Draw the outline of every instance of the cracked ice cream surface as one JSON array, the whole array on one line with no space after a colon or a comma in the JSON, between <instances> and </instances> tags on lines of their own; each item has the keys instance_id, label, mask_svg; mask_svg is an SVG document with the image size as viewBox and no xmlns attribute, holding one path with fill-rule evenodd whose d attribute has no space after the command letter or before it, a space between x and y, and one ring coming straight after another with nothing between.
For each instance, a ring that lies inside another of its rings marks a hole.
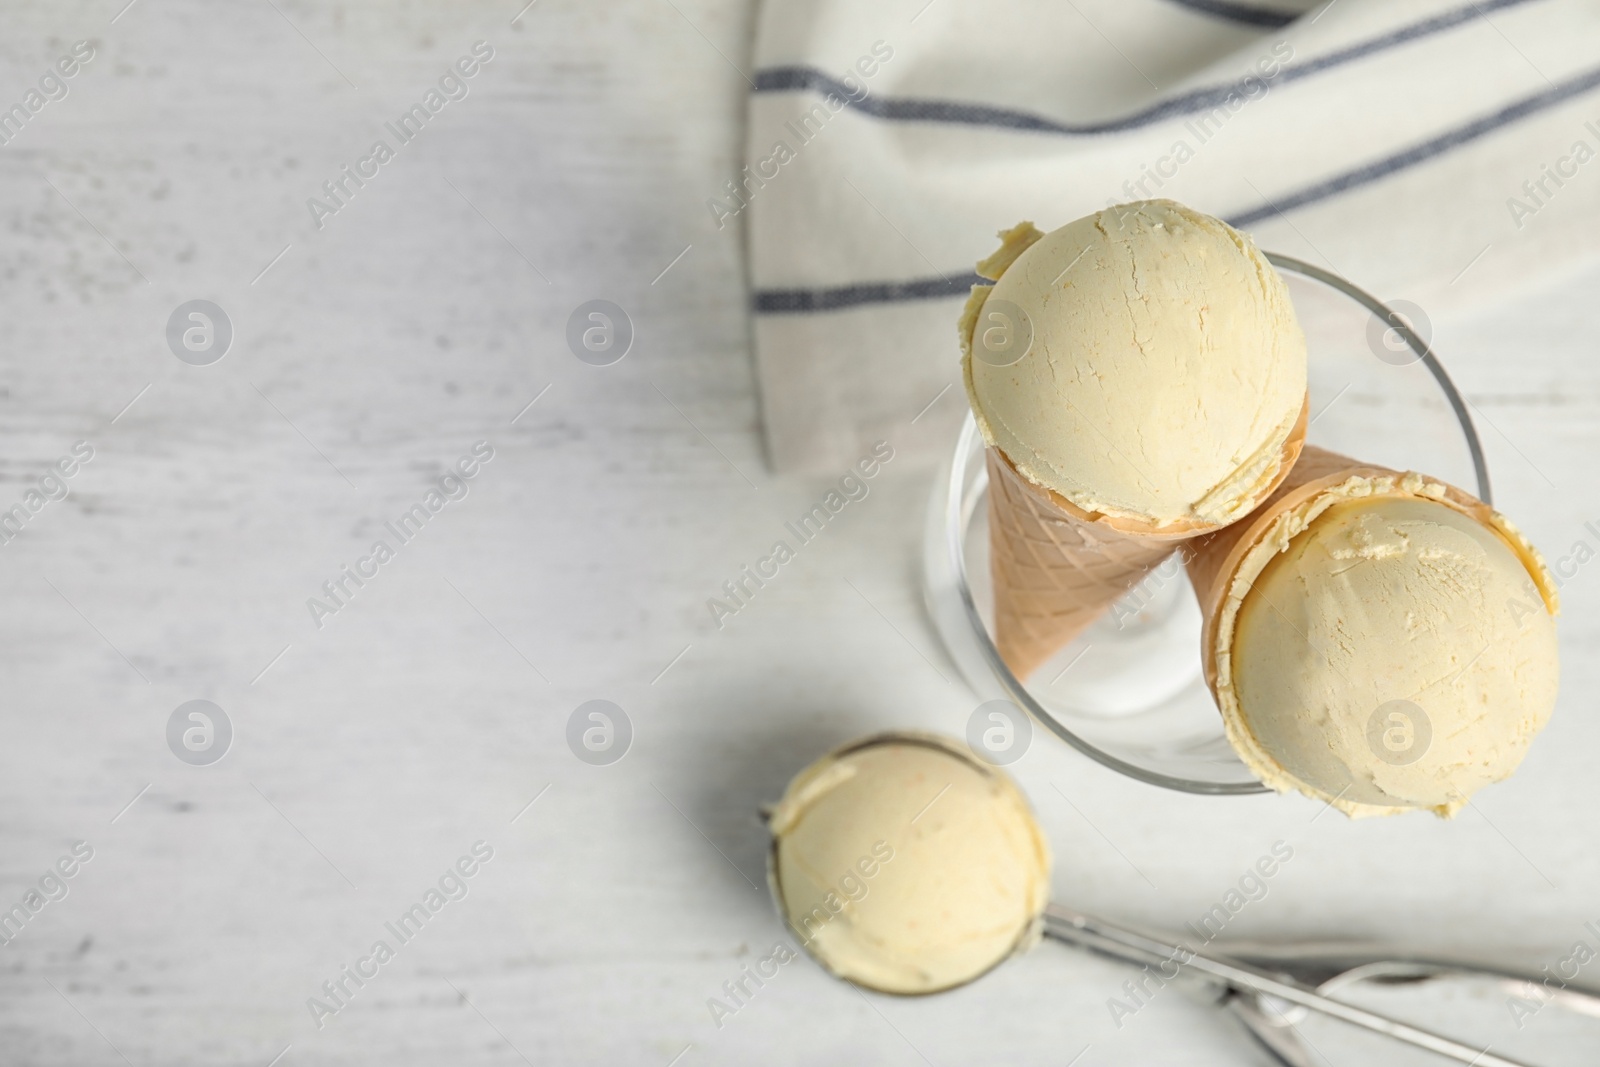
<instances>
[{"instance_id":1,"label":"cracked ice cream surface","mask_svg":"<svg viewBox=\"0 0 1600 1067\"><path fill-rule=\"evenodd\" d=\"M964 377L979 428L1025 477L1085 509L1161 527L1183 522L1217 526L1241 517L1261 501L1277 472L1283 447L1297 421L1306 393L1305 342L1282 280L1249 239L1220 221L1170 201L1155 200L1108 209L1043 235L1027 222L1002 235L1003 247L978 267L996 285L976 288L961 324ZM972 331L985 327L983 305L989 299L1007 300L1025 310L1033 325L1033 345L1020 362L1000 368L971 356Z\"/></svg>"},{"instance_id":2,"label":"cracked ice cream surface","mask_svg":"<svg viewBox=\"0 0 1600 1067\"><path fill-rule=\"evenodd\" d=\"M1236 749L1263 781L1280 790L1295 788L1357 816L1422 808L1450 816L1479 788L1510 776L1553 711L1559 681L1553 585L1535 550L1496 513L1488 524L1447 504L1443 487L1413 474L1391 478L1351 478L1284 515L1245 557L1234 577L1218 631L1216 693Z\"/></svg>"},{"instance_id":3,"label":"cracked ice cream surface","mask_svg":"<svg viewBox=\"0 0 1600 1067\"><path fill-rule=\"evenodd\" d=\"M1049 886L1049 853L1024 797L1008 777L938 737L896 733L827 755L797 776L768 819L774 841L771 874L782 910L801 942L830 972L873 989L907 994L932 992L963 984L1036 941Z\"/></svg>"}]
</instances>

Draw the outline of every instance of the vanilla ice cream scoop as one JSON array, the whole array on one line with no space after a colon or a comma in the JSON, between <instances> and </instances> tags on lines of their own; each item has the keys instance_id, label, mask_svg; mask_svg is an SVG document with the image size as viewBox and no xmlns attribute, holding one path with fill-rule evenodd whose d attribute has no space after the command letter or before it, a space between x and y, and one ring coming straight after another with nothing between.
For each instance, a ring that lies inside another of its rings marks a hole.
<instances>
[{"instance_id":1,"label":"vanilla ice cream scoop","mask_svg":"<svg viewBox=\"0 0 1600 1067\"><path fill-rule=\"evenodd\" d=\"M964 376L974 416L987 442L1001 450L1020 473L1082 509L1158 529L1176 526L1215 527L1237 519L1257 505L1273 485L1306 397L1306 346L1283 281L1250 239L1221 221L1168 200L1152 200L1107 209L1045 234L1025 222L1005 234L1002 248L978 267L981 275L998 279L992 289L977 287L961 326Z\"/></svg>"},{"instance_id":2,"label":"vanilla ice cream scoop","mask_svg":"<svg viewBox=\"0 0 1600 1067\"><path fill-rule=\"evenodd\" d=\"M1354 478L1305 502L1280 530L1244 557L1231 594L1229 677L1218 679L1217 692L1240 754L1269 785L1300 788L1357 816L1420 808L1452 814L1479 788L1511 775L1552 713L1558 682L1554 587L1536 553L1502 517L1479 503L1477 515L1451 503L1444 487L1409 474L1392 478Z\"/></svg>"},{"instance_id":3,"label":"vanilla ice cream scoop","mask_svg":"<svg viewBox=\"0 0 1600 1067\"><path fill-rule=\"evenodd\" d=\"M933 994L973 980L1044 935L1142 969L1141 990L1154 977L1157 990L1182 971L1210 989L1213 1003L1228 1005L1271 1049L1298 1051L1266 1017L1265 1003L1296 1005L1457 1061L1488 1067L1519 1067L1518 1063L1335 998L1292 977L1299 963L1327 971L1329 957L1320 945L1314 955L1287 948L1267 967L1210 955L1190 943L1123 927L1060 905L1046 905L1050 856L1026 802L1010 779L953 742L925 734L895 733L871 737L836 750L799 773L768 817L773 843L768 874L780 909L807 949L833 974L867 988L894 994ZM1359 954L1334 966L1336 976L1386 972L1396 961ZM1295 850L1277 841L1271 854L1286 863ZM1266 878L1278 867L1263 856L1256 866ZM1488 974L1501 981L1517 972L1499 967ZM1452 961L1450 973L1475 973L1473 968Z\"/></svg>"},{"instance_id":4,"label":"vanilla ice cream scoop","mask_svg":"<svg viewBox=\"0 0 1600 1067\"><path fill-rule=\"evenodd\" d=\"M868 988L898 994L929 994L966 983L1037 940L1049 885L1049 851L1022 794L1003 772L979 761L953 743L929 735L898 733L869 738L830 753L799 774L768 817L773 843L769 873L774 893L791 928L807 949L831 973Z\"/></svg>"}]
</instances>

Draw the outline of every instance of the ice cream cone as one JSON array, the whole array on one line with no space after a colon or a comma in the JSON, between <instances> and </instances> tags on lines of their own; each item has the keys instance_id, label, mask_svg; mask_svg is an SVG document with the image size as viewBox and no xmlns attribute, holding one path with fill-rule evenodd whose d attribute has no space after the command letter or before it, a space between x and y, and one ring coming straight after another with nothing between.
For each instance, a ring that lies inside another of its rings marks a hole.
<instances>
[{"instance_id":1,"label":"ice cream cone","mask_svg":"<svg viewBox=\"0 0 1600 1067\"><path fill-rule=\"evenodd\" d=\"M1297 459L1307 426L1305 346L1285 284L1251 240L1223 222L1168 200L1153 200L1106 209L1045 234L1027 221L1001 233L1001 246L975 268L994 285L975 285L957 325L965 387L976 424L989 447L991 567L995 602L995 641L1000 655L1019 678L1025 678L1082 631L1179 545L1247 515L1281 482Z\"/></svg>"},{"instance_id":2,"label":"ice cream cone","mask_svg":"<svg viewBox=\"0 0 1600 1067\"><path fill-rule=\"evenodd\" d=\"M1089 512L1023 476L998 447L987 449L991 574L993 587L995 644L1002 658L1019 679L1024 679L1096 620L1176 548L1219 529L1214 525L1186 522L1155 527L1125 518ZM1291 474L1303 444L1308 412L1305 407L1282 449L1278 469L1262 491L1263 498Z\"/></svg>"},{"instance_id":3,"label":"ice cream cone","mask_svg":"<svg viewBox=\"0 0 1600 1067\"><path fill-rule=\"evenodd\" d=\"M1337 504L1375 498L1408 498L1442 504L1480 525L1506 546L1527 571L1542 603L1537 605L1553 616L1559 610L1554 582L1537 551L1500 513L1465 491L1413 472L1399 472L1307 445L1290 474L1260 507L1239 522L1192 542L1186 550L1186 568L1203 616L1201 647L1204 675L1222 715L1229 740L1244 761L1270 786L1282 792L1293 787L1317 796L1353 815L1390 813L1405 808L1352 802L1312 788L1288 774L1277 758L1263 746L1247 723L1235 684L1236 637L1243 603L1274 558L1286 551L1295 537L1310 528L1320 514ZM1434 808L1441 814L1450 814L1465 800L1459 797ZM1277 612L1283 626L1294 626L1287 615Z\"/></svg>"}]
</instances>

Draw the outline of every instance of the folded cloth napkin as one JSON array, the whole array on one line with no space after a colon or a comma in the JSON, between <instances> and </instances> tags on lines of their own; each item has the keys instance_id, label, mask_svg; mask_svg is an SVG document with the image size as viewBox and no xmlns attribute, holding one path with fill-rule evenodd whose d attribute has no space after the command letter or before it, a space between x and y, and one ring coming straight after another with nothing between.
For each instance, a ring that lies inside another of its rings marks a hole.
<instances>
[{"instance_id":1,"label":"folded cloth napkin","mask_svg":"<svg viewBox=\"0 0 1600 1067\"><path fill-rule=\"evenodd\" d=\"M996 232L1026 218L1047 230L1122 200L1170 196L1252 232L1259 245L1333 269L1380 295L1430 309L1473 300L1566 266L1600 247L1600 7L1588 0L1338 0L1313 8L1213 0L769 0L758 20L745 169L706 205L718 226L745 225L754 304L756 353L770 460L779 472L843 468L881 437L913 457L944 449L964 408L954 324L978 259L993 251Z\"/></svg>"}]
</instances>

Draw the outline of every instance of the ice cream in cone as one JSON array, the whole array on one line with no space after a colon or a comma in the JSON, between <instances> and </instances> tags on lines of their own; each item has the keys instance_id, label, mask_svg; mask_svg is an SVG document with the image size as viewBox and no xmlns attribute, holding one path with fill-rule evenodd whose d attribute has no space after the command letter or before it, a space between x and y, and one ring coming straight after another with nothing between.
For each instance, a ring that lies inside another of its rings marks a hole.
<instances>
[{"instance_id":1,"label":"ice cream in cone","mask_svg":"<svg viewBox=\"0 0 1600 1067\"><path fill-rule=\"evenodd\" d=\"M977 425L989 446L991 572L994 586L996 646L1013 673L1024 679L1082 631L1181 543L1223 527L1252 511L1285 477L1300 451L1306 424L1306 346L1282 280L1249 239L1220 221L1169 201L1157 199L1108 209L1046 234L1025 222L1002 234L1002 247L976 268L996 284L975 286L959 324L964 380Z\"/></svg>"},{"instance_id":2,"label":"ice cream in cone","mask_svg":"<svg viewBox=\"0 0 1600 1067\"><path fill-rule=\"evenodd\" d=\"M1307 445L1289 478L1249 518L1192 544L1187 568L1203 612L1203 666L1233 746L1247 765L1275 790L1297 789L1356 816L1424 809L1451 816L1477 789L1511 775L1550 716L1557 692L1556 589L1537 551L1502 515L1467 493L1416 473L1399 473Z\"/></svg>"}]
</instances>

